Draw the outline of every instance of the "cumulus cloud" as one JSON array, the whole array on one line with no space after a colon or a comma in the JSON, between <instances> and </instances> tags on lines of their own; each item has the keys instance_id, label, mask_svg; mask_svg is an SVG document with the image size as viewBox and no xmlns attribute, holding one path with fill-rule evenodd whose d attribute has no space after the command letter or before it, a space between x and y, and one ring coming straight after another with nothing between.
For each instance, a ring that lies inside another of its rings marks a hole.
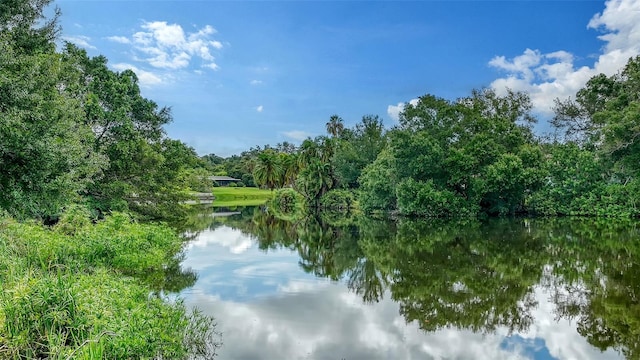
<instances>
[{"instance_id":1,"label":"cumulus cloud","mask_svg":"<svg viewBox=\"0 0 640 360\"><path fill-rule=\"evenodd\" d=\"M156 68L170 70L184 69L191 65L195 60L200 60L200 67L218 71L219 66L215 62L214 53L222 49L224 44L211 38L217 31L209 24L194 32L185 31L180 24L170 24L165 21L152 21L141 24L141 31L135 32L131 37L117 36L106 37L109 41L132 45L136 54L136 60L143 61Z\"/></svg>"},{"instance_id":2,"label":"cumulus cloud","mask_svg":"<svg viewBox=\"0 0 640 360\"><path fill-rule=\"evenodd\" d=\"M564 99L575 94L592 76L602 73L609 75L614 74L624 66L630 57L640 54L640 2L635 0L610 0L605 3L605 8L601 13L595 14L588 24L588 28L598 30L604 33L597 37L605 42L602 52L592 66L575 67L574 55L565 51L557 51L549 53L542 53L538 50L527 49L521 54L510 59L504 56L495 56L488 64L493 67L506 73L506 76L497 79L491 83L491 87L501 94L505 93L507 88L518 91L527 91L530 95L536 112L546 115L552 115L553 100L557 98Z\"/></svg>"},{"instance_id":3,"label":"cumulus cloud","mask_svg":"<svg viewBox=\"0 0 640 360\"><path fill-rule=\"evenodd\" d=\"M81 35L78 35L74 36L63 36L62 38L63 40L74 44L81 47L89 49L95 49L97 48L89 43L90 39L92 38L85 36Z\"/></svg>"},{"instance_id":4,"label":"cumulus cloud","mask_svg":"<svg viewBox=\"0 0 640 360\"><path fill-rule=\"evenodd\" d=\"M407 103L401 102L400 102L396 105L389 105L387 108L387 113L392 120L397 121L399 120L399 114L403 111L406 104ZM413 99L408 102L414 106L418 104L419 99Z\"/></svg>"},{"instance_id":5,"label":"cumulus cloud","mask_svg":"<svg viewBox=\"0 0 640 360\"><path fill-rule=\"evenodd\" d=\"M127 37L121 36L110 36L105 38L107 39L107 40L118 43L125 44L130 44L131 42Z\"/></svg>"},{"instance_id":6,"label":"cumulus cloud","mask_svg":"<svg viewBox=\"0 0 640 360\"><path fill-rule=\"evenodd\" d=\"M256 107L256 111L258 112L262 112L264 108L263 109L263 105L258 105L260 106Z\"/></svg>"},{"instance_id":7,"label":"cumulus cloud","mask_svg":"<svg viewBox=\"0 0 640 360\"><path fill-rule=\"evenodd\" d=\"M255 80L251 80L250 83L252 85L259 85L263 83L261 80L259 80L253 79Z\"/></svg>"},{"instance_id":8,"label":"cumulus cloud","mask_svg":"<svg viewBox=\"0 0 640 360\"><path fill-rule=\"evenodd\" d=\"M161 84L163 81L161 77L151 72L140 69L133 65L125 63L117 63L110 66L117 71L123 71L129 69L133 71L137 75L139 82L140 86L145 87L151 87L155 85Z\"/></svg>"},{"instance_id":9,"label":"cumulus cloud","mask_svg":"<svg viewBox=\"0 0 640 360\"><path fill-rule=\"evenodd\" d=\"M281 133L285 136L291 139L299 141L303 141L309 137L311 136L311 134L307 132L299 130L291 130L293 131L288 131Z\"/></svg>"}]
</instances>

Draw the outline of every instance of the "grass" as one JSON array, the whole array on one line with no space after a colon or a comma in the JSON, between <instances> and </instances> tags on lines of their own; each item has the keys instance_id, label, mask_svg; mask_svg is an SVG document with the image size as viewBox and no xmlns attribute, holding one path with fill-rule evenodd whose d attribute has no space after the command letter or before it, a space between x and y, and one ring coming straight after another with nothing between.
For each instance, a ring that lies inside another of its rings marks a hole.
<instances>
[{"instance_id":1,"label":"grass","mask_svg":"<svg viewBox=\"0 0 640 360\"><path fill-rule=\"evenodd\" d=\"M134 359L149 359L156 358L185 359L200 355L208 359L215 353L217 333L212 319L196 311L191 312L178 300L172 300L153 294L152 289L139 278L143 275L164 269L174 261L182 246L182 239L166 226L137 224L124 214L114 214L94 225L82 210L71 209L55 227L47 227L34 222L19 222L0 214L0 359Z\"/></svg>"},{"instance_id":2,"label":"grass","mask_svg":"<svg viewBox=\"0 0 640 360\"><path fill-rule=\"evenodd\" d=\"M213 194L215 197L213 204L214 207L223 207L246 206L254 206L263 204L272 198L274 193L272 191L251 187L217 187L213 189Z\"/></svg>"}]
</instances>

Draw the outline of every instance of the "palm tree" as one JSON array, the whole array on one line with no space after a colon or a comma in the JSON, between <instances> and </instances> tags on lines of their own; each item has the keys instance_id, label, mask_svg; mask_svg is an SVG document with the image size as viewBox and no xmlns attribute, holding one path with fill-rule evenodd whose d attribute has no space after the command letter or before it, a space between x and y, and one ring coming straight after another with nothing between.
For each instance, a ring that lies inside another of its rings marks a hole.
<instances>
[{"instance_id":1,"label":"palm tree","mask_svg":"<svg viewBox=\"0 0 640 360\"><path fill-rule=\"evenodd\" d=\"M310 163L312 159L317 158L318 146L312 139L307 139L300 145L298 158L298 164L300 169L304 168Z\"/></svg>"},{"instance_id":2,"label":"palm tree","mask_svg":"<svg viewBox=\"0 0 640 360\"><path fill-rule=\"evenodd\" d=\"M326 129L328 134L329 134L333 137L339 136L343 131L344 129L343 119L341 118L337 115L332 115L329 120L326 124Z\"/></svg>"},{"instance_id":3,"label":"palm tree","mask_svg":"<svg viewBox=\"0 0 640 360\"><path fill-rule=\"evenodd\" d=\"M260 186L265 186L271 190L277 187L281 183L283 169L278 156L276 152L271 149L267 149L259 154L253 172L255 182Z\"/></svg>"},{"instance_id":4,"label":"palm tree","mask_svg":"<svg viewBox=\"0 0 640 360\"><path fill-rule=\"evenodd\" d=\"M282 171L282 178L283 176L282 184L285 186L293 184L298 174L299 169L298 154L292 154L280 153L279 155L283 170Z\"/></svg>"}]
</instances>

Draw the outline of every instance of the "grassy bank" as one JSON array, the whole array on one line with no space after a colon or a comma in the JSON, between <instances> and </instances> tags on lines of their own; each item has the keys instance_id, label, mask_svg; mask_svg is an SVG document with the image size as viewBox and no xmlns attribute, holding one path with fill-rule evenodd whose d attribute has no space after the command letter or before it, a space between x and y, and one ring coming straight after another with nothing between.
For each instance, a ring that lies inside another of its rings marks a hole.
<instances>
[{"instance_id":1,"label":"grassy bank","mask_svg":"<svg viewBox=\"0 0 640 360\"><path fill-rule=\"evenodd\" d=\"M213 194L215 198L213 205L215 207L252 206L264 204L273 197L273 191L250 187L217 187L213 189Z\"/></svg>"},{"instance_id":2,"label":"grassy bank","mask_svg":"<svg viewBox=\"0 0 640 360\"><path fill-rule=\"evenodd\" d=\"M81 210L64 216L59 224L51 228L32 222L21 223L5 216L0 216L0 359L40 358L59 359L169 358L186 360L190 355L210 356L215 352L216 336L213 320L198 313L186 309L180 301L171 301L162 297L145 281L149 273L160 272L175 263L182 247L182 239L166 226L135 224L126 214L116 214L96 224L92 224Z\"/></svg>"}]
</instances>

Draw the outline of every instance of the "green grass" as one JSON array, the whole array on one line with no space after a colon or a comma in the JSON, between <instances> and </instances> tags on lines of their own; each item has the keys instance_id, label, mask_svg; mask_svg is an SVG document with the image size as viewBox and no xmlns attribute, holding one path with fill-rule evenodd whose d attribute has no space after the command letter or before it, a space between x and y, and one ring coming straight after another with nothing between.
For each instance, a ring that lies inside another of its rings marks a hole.
<instances>
[{"instance_id":1,"label":"green grass","mask_svg":"<svg viewBox=\"0 0 640 360\"><path fill-rule=\"evenodd\" d=\"M150 359L154 358L187 359L194 355L212 356L218 346L214 320L196 311L189 311L180 300L170 300L154 292L142 278L150 273L161 271L178 259L184 241L175 232L166 226L134 223L128 215L116 213L95 224L91 222L84 211L72 208L55 227L47 227L35 222L20 222L0 214L0 359L38 359L43 358L59 360L74 359Z\"/></svg>"},{"instance_id":2,"label":"green grass","mask_svg":"<svg viewBox=\"0 0 640 360\"><path fill-rule=\"evenodd\" d=\"M251 187L217 187L213 189L213 194L215 198L213 205L215 207L252 206L263 204L272 198L274 193L272 191Z\"/></svg>"}]
</instances>

